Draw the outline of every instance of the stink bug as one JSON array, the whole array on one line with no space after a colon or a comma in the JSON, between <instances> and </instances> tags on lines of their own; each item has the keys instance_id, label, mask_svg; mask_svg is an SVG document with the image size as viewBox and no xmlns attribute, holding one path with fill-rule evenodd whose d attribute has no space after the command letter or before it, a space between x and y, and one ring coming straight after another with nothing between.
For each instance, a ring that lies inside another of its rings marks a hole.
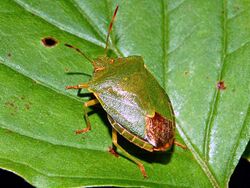
<instances>
[{"instance_id":1,"label":"stink bug","mask_svg":"<svg viewBox=\"0 0 250 188\"><path fill-rule=\"evenodd\" d=\"M165 151L170 148L175 143L174 139L175 135L175 118L171 103L167 95L164 90L153 76L147 69L144 64L143 58L139 56L133 56L118 58L113 58L107 57L108 42L113 23L118 9L118 5L115 10L109 26L108 34L106 40L105 55L94 60L89 59L81 50L69 44L65 44L66 46L74 49L84 56L94 66L94 71L92 79L87 83L80 84L75 86L67 86L66 89L88 89L96 98L89 101L84 104L84 108L100 103L103 108L107 113L108 119L112 126L112 140L114 145L124 153L127 157L138 165L144 177L147 177L146 172L142 163L127 152L117 143L117 132L128 140L141 148L151 152L156 151ZM86 110L84 111L87 127L81 130L77 130L76 133L85 133L91 129L91 125Z\"/></svg>"}]
</instances>

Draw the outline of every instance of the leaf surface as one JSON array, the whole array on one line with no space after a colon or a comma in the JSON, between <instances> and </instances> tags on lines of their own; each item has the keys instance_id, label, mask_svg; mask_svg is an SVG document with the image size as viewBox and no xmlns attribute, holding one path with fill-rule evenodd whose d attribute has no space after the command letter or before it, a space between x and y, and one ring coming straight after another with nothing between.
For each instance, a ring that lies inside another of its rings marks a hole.
<instances>
[{"instance_id":1,"label":"leaf surface","mask_svg":"<svg viewBox=\"0 0 250 188\"><path fill-rule=\"evenodd\" d=\"M3 0L0 7L0 92L0 166L18 174L37 187L72 187L102 185L158 187L225 187L250 138L249 114L250 70L250 8L250 2L245 0L229 1L182 1L99 1L62 0L58 1L38 0L17 0L13 1ZM190 148L186 151L176 147L170 152L153 154L145 152L120 138L121 143L127 150L144 163L149 178L144 180L137 166L122 156L116 158L107 151L112 144L110 129L105 113L101 108L96 107L90 116L92 131L82 135L75 135L74 130L87 126L83 118L82 103L90 97L77 97L77 91L66 91L64 86L87 82L92 74L91 64L77 53L65 47L65 42L81 48L91 59L103 55L108 26L117 3L119 8L109 44L114 56L142 55L146 65L169 95L175 111L178 131L177 140L186 144ZM58 43L53 47L45 47L41 40L45 37L53 37ZM220 90L217 86L221 80Z\"/></svg>"}]
</instances>

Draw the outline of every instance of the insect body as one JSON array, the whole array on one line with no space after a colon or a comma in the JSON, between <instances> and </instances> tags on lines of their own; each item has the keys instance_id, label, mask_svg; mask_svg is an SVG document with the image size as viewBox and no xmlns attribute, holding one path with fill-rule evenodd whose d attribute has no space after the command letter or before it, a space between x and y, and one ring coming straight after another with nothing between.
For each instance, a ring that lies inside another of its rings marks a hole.
<instances>
[{"instance_id":1,"label":"insect body","mask_svg":"<svg viewBox=\"0 0 250 188\"><path fill-rule=\"evenodd\" d=\"M115 146L125 153L124 154L138 165L144 177L147 177L143 164L124 150L117 142L117 132L124 137L136 145L151 152L156 151L165 151L171 147L174 143L175 125L175 121L171 103L166 93L149 71L145 67L142 57L138 56L131 56L123 58L118 58L114 59L106 56L100 57L93 61L91 60L83 53L79 49L67 44L67 46L75 49L89 60L93 64L94 70L93 77L88 83L80 84L76 86L67 86L66 89L79 89L83 88L87 89L94 94L96 98L85 103L85 107L91 106L100 103L108 115L108 118L113 128L112 131L112 139ZM82 130L77 131L77 133L83 133L89 131L91 127L86 111L85 116L87 123L87 127ZM117 7L110 25L106 43L106 50L108 43L108 39L118 7Z\"/></svg>"},{"instance_id":2,"label":"insect body","mask_svg":"<svg viewBox=\"0 0 250 188\"><path fill-rule=\"evenodd\" d=\"M112 125L116 130L118 132L130 141L136 140L140 138L143 141L136 144L149 151L160 150L164 151L172 145L174 137L174 117L170 102L167 96L154 77L146 69L142 58L138 56L130 56L130 57L114 59L104 58L97 59L100 70L95 72L91 81L89 81L88 86L89 91L93 92L96 97L109 116L109 119ZM129 135L134 135L130 140ZM118 128L119 124L122 129ZM143 146L138 144L143 143Z\"/></svg>"}]
</instances>

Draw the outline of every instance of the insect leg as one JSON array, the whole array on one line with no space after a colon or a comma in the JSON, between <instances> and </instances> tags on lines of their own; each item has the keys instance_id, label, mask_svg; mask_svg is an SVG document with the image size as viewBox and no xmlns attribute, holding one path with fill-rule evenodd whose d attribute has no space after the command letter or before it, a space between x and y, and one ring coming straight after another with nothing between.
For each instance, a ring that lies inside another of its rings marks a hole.
<instances>
[{"instance_id":1,"label":"insect leg","mask_svg":"<svg viewBox=\"0 0 250 188\"><path fill-rule=\"evenodd\" d=\"M88 88L89 87L87 83L82 83L84 84L81 84L73 86L66 86L66 89L77 89Z\"/></svg>"},{"instance_id":2,"label":"insect leg","mask_svg":"<svg viewBox=\"0 0 250 188\"><path fill-rule=\"evenodd\" d=\"M90 100L84 103L85 108L86 107L93 106L99 103L100 102L96 99L91 99L93 100Z\"/></svg>"},{"instance_id":3,"label":"insect leg","mask_svg":"<svg viewBox=\"0 0 250 188\"><path fill-rule=\"evenodd\" d=\"M108 149L109 153L110 153L116 157L118 158L119 156L119 154L115 151L113 147L109 147L109 151Z\"/></svg>"},{"instance_id":4,"label":"insect leg","mask_svg":"<svg viewBox=\"0 0 250 188\"><path fill-rule=\"evenodd\" d=\"M85 129L77 130L74 132L77 134L79 134L87 132L91 130L91 126L87 112L87 109L85 105L83 105L84 115L86 121L87 127L83 128Z\"/></svg>"},{"instance_id":5,"label":"insect leg","mask_svg":"<svg viewBox=\"0 0 250 188\"><path fill-rule=\"evenodd\" d=\"M116 130L112 128L112 141L115 146L124 153L126 157L138 165L138 166L141 171L141 172L146 179L147 175L143 164L138 160L132 156L124 149L118 144L117 136L117 132Z\"/></svg>"},{"instance_id":6,"label":"insect leg","mask_svg":"<svg viewBox=\"0 0 250 188\"><path fill-rule=\"evenodd\" d=\"M100 102L96 99L91 99L93 100L90 100L84 103L83 109L84 111L84 116L86 121L87 127L83 129L79 130L76 130L76 134L79 134L87 132L91 130L91 126L87 111L87 109L86 111L87 107L95 105L99 103Z\"/></svg>"},{"instance_id":7,"label":"insect leg","mask_svg":"<svg viewBox=\"0 0 250 188\"><path fill-rule=\"evenodd\" d=\"M183 149L187 149L187 146L184 145L178 142L174 141L174 144L177 146L181 147Z\"/></svg>"}]
</instances>

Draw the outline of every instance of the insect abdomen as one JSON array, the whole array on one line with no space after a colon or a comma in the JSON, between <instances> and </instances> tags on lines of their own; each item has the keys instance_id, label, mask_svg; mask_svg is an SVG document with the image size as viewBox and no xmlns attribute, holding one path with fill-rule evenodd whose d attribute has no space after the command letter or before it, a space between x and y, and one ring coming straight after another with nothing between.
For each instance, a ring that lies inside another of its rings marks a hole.
<instances>
[{"instance_id":1,"label":"insect abdomen","mask_svg":"<svg viewBox=\"0 0 250 188\"><path fill-rule=\"evenodd\" d=\"M129 141L143 149L144 149L151 152L153 151L153 146L151 144L135 135L127 130L118 123L113 119L112 118L109 114L108 116L108 119L112 126L118 133L124 137Z\"/></svg>"},{"instance_id":2,"label":"insect abdomen","mask_svg":"<svg viewBox=\"0 0 250 188\"><path fill-rule=\"evenodd\" d=\"M154 150L159 151L164 151L171 147L173 143L174 139L174 132L175 126L174 121L168 119L159 114L156 111L154 117L146 117L146 135L148 142L154 146Z\"/></svg>"}]
</instances>

